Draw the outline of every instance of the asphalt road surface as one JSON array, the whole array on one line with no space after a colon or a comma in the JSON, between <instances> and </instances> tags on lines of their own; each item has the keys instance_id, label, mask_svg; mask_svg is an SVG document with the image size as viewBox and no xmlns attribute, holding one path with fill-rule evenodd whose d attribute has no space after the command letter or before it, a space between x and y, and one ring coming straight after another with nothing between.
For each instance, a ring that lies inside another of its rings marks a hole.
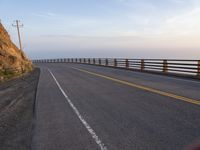
<instances>
[{"instance_id":1,"label":"asphalt road surface","mask_svg":"<svg viewBox=\"0 0 200 150\"><path fill-rule=\"evenodd\" d=\"M200 140L200 82L186 79L143 73L104 67L88 65L60 63L53 63L49 64L37 64L41 69L41 73L38 88L36 103L34 133L32 144L32 150L181 150L192 143Z\"/></svg>"}]
</instances>

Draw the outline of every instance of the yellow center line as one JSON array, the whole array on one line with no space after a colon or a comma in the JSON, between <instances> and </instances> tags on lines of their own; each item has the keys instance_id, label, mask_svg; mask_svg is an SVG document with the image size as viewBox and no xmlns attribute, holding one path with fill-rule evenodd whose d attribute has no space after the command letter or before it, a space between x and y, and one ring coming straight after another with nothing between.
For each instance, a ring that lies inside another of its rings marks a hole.
<instances>
[{"instance_id":1,"label":"yellow center line","mask_svg":"<svg viewBox=\"0 0 200 150\"><path fill-rule=\"evenodd\" d=\"M200 105L200 101L193 99L182 96L181 96L174 94L162 91L148 87L132 83L118 79L111 77L100 74L93 72L92 72L82 69L74 67L72 67L72 68L88 74L89 74L100 77L119 83L133 87L147 91L158 94L164 96L170 97L175 99L184 101L190 103L198 105Z\"/></svg>"}]
</instances>

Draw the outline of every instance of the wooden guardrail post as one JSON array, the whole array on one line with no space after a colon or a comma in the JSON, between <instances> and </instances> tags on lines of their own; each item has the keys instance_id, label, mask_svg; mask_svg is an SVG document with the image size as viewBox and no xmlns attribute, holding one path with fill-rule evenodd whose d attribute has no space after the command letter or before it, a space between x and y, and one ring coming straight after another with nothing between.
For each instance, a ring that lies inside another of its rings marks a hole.
<instances>
[{"instance_id":1,"label":"wooden guardrail post","mask_svg":"<svg viewBox=\"0 0 200 150\"><path fill-rule=\"evenodd\" d=\"M108 66L108 59L105 60L105 65Z\"/></svg>"},{"instance_id":2,"label":"wooden guardrail post","mask_svg":"<svg viewBox=\"0 0 200 150\"><path fill-rule=\"evenodd\" d=\"M86 63L86 59L84 57L83 62Z\"/></svg>"},{"instance_id":3,"label":"wooden guardrail post","mask_svg":"<svg viewBox=\"0 0 200 150\"><path fill-rule=\"evenodd\" d=\"M79 62L82 63L82 59L80 57Z\"/></svg>"},{"instance_id":4,"label":"wooden guardrail post","mask_svg":"<svg viewBox=\"0 0 200 150\"><path fill-rule=\"evenodd\" d=\"M141 71L144 71L145 69L145 63L144 59L141 59Z\"/></svg>"},{"instance_id":5,"label":"wooden guardrail post","mask_svg":"<svg viewBox=\"0 0 200 150\"><path fill-rule=\"evenodd\" d=\"M101 65L101 59L99 59L99 65Z\"/></svg>"},{"instance_id":6,"label":"wooden guardrail post","mask_svg":"<svg viewBox=\"0 0 200 150\"><path fill-rule=\"evenodd\" d=\"M78 62L77 58L75 59L76 63Z\"/></svg>"},{"instance_id":7,"label":"wooden guardrail post","mask_svg":"<svg viewBox=\"0 0 200 150\"><path fill-rule=\"evenodd\" d=\"M93 64L96 64L95 58L93 58Z\"/></svg>"},{"instance_id":8,"label":"wooden guardrail post","mask_svg":"<svg viewBox=\"0 0 200 150\"><path fill-rule=\"evenodd\" d=\"M117 59L114 59L114 67L117 67Z\"/></svg>"},{"instance_id":9,"label":"wooden guardrail post","mask_svg":"<svg viewBox=\"0 0 200 150\"><path fill-rule=\"evenodd\" d=\"M200 76L200 60L198 60L198 65L197 76Z\"/></svg>"},{"instance_id":10,"label":"wooden guardrail post","mask_svg":"<svg viewBox=\"0 0 200 150\"><path fill-rule=\"evenodd\" d=\"M129 68L129 60L127 59L125 60L126 68Z\"/></svg>"},{"instance_id":11,"label":"wooden guardrail post","mask_svg":"<svg viewBox=\"0 0 200 150\"><path fill-rule=\"evenodd\" d=\"M168 65L167 60L163 60L163 73L167 73L168 69Z\"/></svg>"},{"instance_id":12,"label":"wooden guardrail post","mask_svg":"<svg viewBox=\"0 0 200 150\"><path fill-rule=\"evenodd\" d=\"M90 58L88 58L88 62L90 65Z\"/></svg>"}]
</instances>

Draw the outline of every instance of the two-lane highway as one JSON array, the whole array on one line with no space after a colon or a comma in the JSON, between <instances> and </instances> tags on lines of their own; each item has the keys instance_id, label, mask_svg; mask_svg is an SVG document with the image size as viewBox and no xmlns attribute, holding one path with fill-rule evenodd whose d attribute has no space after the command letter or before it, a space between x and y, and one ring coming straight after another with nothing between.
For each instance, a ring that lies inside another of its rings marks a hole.
<instances>
[{"instance_id":1,"label":"two-lane highway","mask_svg":"<svg viewBox=\"0 0 200 150\"><path fill-rule=\"evenodd\" d=\"M97 149L106 150L180 150L189 144L200 139L200 82L195 81L158 75L149 74L124 70L102 67L88 65L59 63L50 63L48 64L36 64L41 68L41 72L37 95L37 99L35 111L35 124L33 141L32 146L32 150L93 150Z\"/></svg>"}]
</instances>

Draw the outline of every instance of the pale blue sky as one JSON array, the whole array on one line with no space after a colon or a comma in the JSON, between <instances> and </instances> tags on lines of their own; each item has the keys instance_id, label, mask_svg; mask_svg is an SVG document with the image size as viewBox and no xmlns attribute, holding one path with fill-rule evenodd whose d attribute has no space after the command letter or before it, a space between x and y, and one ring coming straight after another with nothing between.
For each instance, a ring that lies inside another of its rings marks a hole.
<instances>
[{"instance_id":1,"label":"pale blue sky","mask_svg":"<svg viewBox=\"0 0 200 150\"><path fill-rule=\"evenodd\" d=\"M24 28L21 29L24 50L30 58L42 58L65 57L121 57L144 58L182 58L199 59L200 53L200 0L112 0L28 0L0 0L0 18L5 26L8 30L13 40L17 43L16 31L11 25L14 19L20 19L24 24Z\"/></svg>"}]
</instances>

